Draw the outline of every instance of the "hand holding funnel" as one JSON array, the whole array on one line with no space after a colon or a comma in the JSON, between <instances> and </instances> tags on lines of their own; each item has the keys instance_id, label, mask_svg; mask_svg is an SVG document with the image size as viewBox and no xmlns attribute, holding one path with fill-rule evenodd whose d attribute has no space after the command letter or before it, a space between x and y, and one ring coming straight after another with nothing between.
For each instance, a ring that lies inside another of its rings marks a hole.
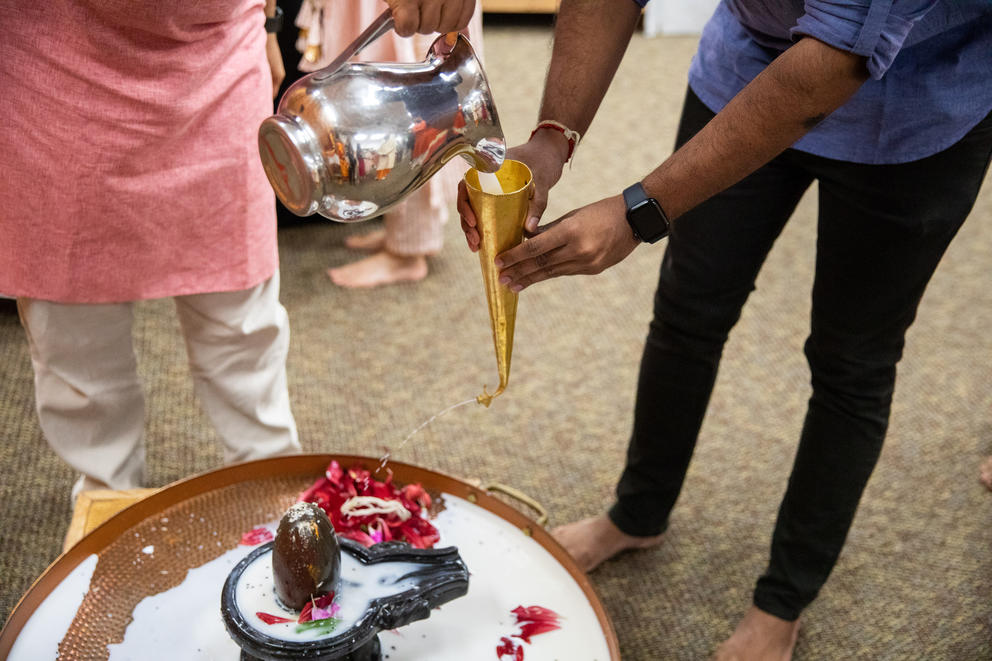
<instances>
[{"instance_id":1,"label":"hand holding funnel","mask_svg":"<svg viewBox=\"0 0 992 661\"><path fill-rule=\"evenodd\" d=\"M494 175L503 191L497 192L484 180L480 182L480 173L474 169L467 170L465 180L469 201L477 220L477 228L481 238L479 255L488 304L499 375L499 387L490 395L484 385L483 392L476 398L478 402L488 407L492 400L505 390L509 377L518 294L498 282L499 273L494 263L495 256L520 244L523 238L524 224L533 190L532 175L525 163L507 159Z\"/></svg>"}]
</instances>

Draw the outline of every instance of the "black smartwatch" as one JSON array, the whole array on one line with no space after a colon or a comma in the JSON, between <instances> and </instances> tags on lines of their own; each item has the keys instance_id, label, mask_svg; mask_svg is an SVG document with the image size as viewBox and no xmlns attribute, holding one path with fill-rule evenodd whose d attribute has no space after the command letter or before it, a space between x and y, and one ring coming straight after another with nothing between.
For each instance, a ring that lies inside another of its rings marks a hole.
<instances>
[{"instance_id":1,"label":"black smartwatch","mask_svg":"<svg viewBox=\"0 0 992 661\"><path fill-rule=\"evenodd\" d=\"M277 33L282 30L284 19L284 13L281 7L275 6L274 16L270 17L266 17L265 24L264 22L266 33Z\"/></svg>"},{"instance_id":2,"label":"black smartwatch","mask_svg":"<svg viewBox=\"0 0 992 661\"><path fill-rule=\"evenodd\" d=\"M641 183L638 182L625 189L623 195L626 207L626 218L633 231L635 238L646 243L655 243L670 233L670 222L657 200L648 196Z\"/></svg>"}]
</instances>

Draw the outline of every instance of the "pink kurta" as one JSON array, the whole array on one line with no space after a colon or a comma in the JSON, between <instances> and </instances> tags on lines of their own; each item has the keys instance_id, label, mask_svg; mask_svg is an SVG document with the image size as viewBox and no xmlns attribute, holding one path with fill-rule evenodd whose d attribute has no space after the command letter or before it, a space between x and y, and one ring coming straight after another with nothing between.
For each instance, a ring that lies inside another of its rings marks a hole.
<instances>
[{"instance_id":1,"label":"pink kurta","mask_svg":"<svg viewBox=\"0 0 992 661\"><path fill-rule=\"evenodd\" d=\"M277 266L276 228L273 196L257 154L257 127L271 112L271 77L266 59L263 0L46 0L35 2L0 0L0 152L4 161L0 176L0 293L63 302L112 302L250 288L272 276Z\"/></svg>"}]
</instances>

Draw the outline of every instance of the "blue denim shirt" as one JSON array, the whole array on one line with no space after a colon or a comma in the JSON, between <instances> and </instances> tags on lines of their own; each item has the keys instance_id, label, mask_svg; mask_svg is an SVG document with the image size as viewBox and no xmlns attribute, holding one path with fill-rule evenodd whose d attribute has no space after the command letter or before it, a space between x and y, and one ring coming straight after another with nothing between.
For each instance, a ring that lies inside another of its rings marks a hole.
<instances>
[{"instance_id":1,"label":"blue denim shirt","mask_svg":"<svg viewBox=\"0 0 992 661\"><path fill-rule=\"evenodd\" d=\"M710 109L717 112L787 47L803 36L810 36L842 50L865 56L870 78L851 99L793 145L795 149L834 159L870 164L903 163L929 156L953 145L992 110L992 0L723 0L705 27L689 72L689 86ZM633 0L643 6L648 0Z\"/></svg>"}]
</instances>

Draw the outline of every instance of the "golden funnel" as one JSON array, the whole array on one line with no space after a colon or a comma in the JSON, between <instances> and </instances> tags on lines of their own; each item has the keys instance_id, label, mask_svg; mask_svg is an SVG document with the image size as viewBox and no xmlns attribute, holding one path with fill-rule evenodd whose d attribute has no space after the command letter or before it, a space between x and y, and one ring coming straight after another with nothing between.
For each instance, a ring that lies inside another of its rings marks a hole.
<instances>
[{"instance_id":1,"label":"golden funnel","mask_svg":"<svg viewBox=\"0 0 992 661\"><path fill-rule=\"evenodd\" d=\"M521 243L530 200L533 192L532 175L528 167L520 161L506 160L495 174L503 190L503 194L495 194L482 190L477 169L469 169L464 177L471 206L477 219L477 226L481 239L479 255L488 303L499 376L499 387L492 395L483 388L483 393L476 398L478 402L488 407L492 400L505 390L509 377L518 295L498 282L499 273L493 261L497 255Z\"/></svg>"}]
</instances>

